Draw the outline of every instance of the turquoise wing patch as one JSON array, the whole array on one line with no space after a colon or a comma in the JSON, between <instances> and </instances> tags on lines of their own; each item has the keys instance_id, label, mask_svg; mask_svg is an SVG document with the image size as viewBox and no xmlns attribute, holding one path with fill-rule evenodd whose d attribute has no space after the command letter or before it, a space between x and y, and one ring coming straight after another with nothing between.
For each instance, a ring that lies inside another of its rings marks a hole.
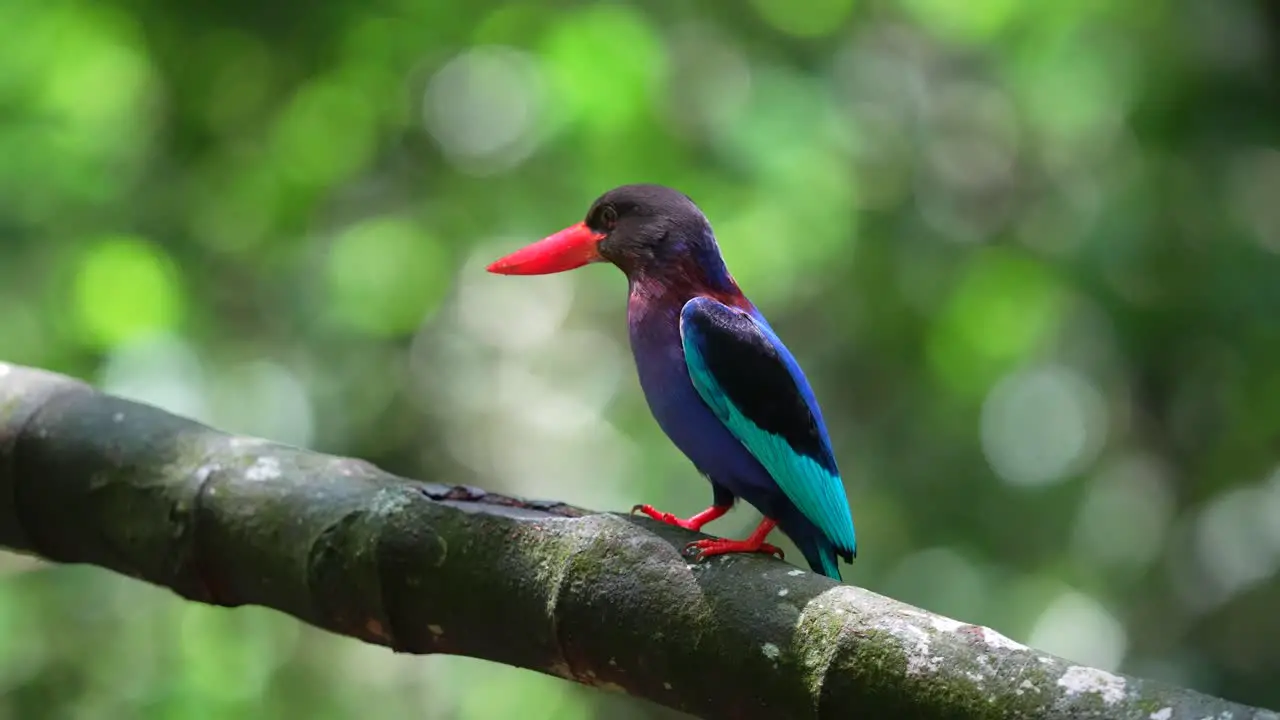
<instances>
[{"instance_id":1,"label":"turquoise wing patch","mask_svg":"<svg viewBox=\"0 0 1280 720\"><path fill-rule=\"evenodd\" d=\"M756 457L789 500L841 550L851 554L856 551L856 536L847 498L815 400L794 359L769 327L756 321L750 314L706 297L691 299L681 311L680 329L687 367L696 391L736 438Z\"/></svg>"}]
</instances>

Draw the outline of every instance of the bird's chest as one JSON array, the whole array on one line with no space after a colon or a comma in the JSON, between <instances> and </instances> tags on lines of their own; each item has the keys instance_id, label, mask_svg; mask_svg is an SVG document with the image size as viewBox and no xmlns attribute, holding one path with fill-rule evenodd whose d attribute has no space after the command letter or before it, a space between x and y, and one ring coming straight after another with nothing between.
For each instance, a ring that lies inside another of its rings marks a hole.
<instances>
[{"instance_id":1,"label":"bird's chest","mask_svg":"<svg viewBox=\"0 0 1280 720\"><path fill-rule=\"evenodd\" d=\"M722 443L727 436L721 424L694 387L686 362L680 329L680 312L683 302L639 302L633 297L629 310L630 338L640 384L653 416L663 430L680 449L692 457ZM694 457L695 463L701 465L698 458Z\"/></svg>"},{"instance_id":2,"label":"bird's chest","mask_svg":"<svg viewBox=\"0 0 1280 720\"><path fill-rule=\"evenodd\" d=\"M634 297L629 310L630 339L641 386L653 416L663 431L702 473L740 497L763 502L759 489L767 486L767 473L732 435L697 392L690 377L681 340L679 315L684 303L645 304L635 302Z\"/></svg>"},{"instance_id":3,"label":"bird's chest","mask_svg":"<svg viewBox=\"0 0 1280 720\"><path fill-rule=\"evenodd\" d=\"M653 412L664 428L684 407L694 401L701 402L689 378L679 327L680 304L671 303L672 307L647 303L633 298L629 308L630 340L641 387Z\"/></svg>"}]
</instances>

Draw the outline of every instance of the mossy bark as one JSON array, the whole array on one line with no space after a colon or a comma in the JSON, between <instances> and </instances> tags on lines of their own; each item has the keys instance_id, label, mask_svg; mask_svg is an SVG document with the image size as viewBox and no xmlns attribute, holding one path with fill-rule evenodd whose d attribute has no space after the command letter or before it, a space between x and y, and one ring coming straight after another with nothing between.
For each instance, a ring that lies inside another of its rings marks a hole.
<instances>
[{"instance_id":1,"label":"mossy bark","mask_svg":"<svg viewBox=\"0 0 1280 720\"><path fill-rule=\"evenodd\" d=\"M48 372L0 364L0 545L65 563L89 563L166 587L193 601L229 606L253 604L275 608L318 627L409 653L450 653L484 658L643 698L705 718L1135 718L1163 720L1221 717L1280 720L1280 716L1186 690L1087 668L1018 645L987 629L947 619L763 556L730 556L692 564L679 551L694 535L675 527L548 502L526 501L471 488L397 478L366 463L226 434L156 409L100 393L82 383Z\"/></svg>"}]
</instances>

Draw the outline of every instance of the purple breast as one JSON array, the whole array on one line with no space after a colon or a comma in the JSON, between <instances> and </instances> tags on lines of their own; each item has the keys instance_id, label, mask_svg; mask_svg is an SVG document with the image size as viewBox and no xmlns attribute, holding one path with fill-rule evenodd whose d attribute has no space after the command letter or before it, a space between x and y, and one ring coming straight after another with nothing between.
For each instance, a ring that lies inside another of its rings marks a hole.
<instances>
[{"instance_id":1,"label":"purple breast","mask_svg":"<svg viewBox=\"0 0 1280 720\"><path fill-rule=\"evenodd\" d=\"M703 401L692 384L685 362L679 327L679 313L684 301L677 298L653 298L633 293L628 312L631 344L641 386L651 411L662 430L702 473L753 504L759 493L775 486L766 471L719 420Z\"/></svg>"}]
</instances>

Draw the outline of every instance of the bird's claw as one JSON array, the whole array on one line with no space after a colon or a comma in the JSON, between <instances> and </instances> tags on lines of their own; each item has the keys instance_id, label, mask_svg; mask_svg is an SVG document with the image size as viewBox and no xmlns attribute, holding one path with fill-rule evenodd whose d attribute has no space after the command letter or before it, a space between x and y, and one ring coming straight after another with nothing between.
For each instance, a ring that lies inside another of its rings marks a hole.
<instances>
[{"instance_id":1,"label":"bird's claw","mask_svg":"<svg viewBox=\"0 0 1280 720\"><path fill-rule=\"evenodd\" d=\"M693 541L686 544L684 553L688 556L695 556L698 562L704 562L707 558L730 553L763 553L775 556L785 561L785 554L780 548L768 543L755 544L748 541L716 538Z\"/></svg>"},{"instance_id":2,"label":"bird's claw","mask_svg":"<svg viewBox=\"0 0 1280 720\"><path fill-rule=\"evenodd\" d=\"M655 519L660 519L663 514L656 511L651 505L645 504L636 504L631 509L629 514L634 515L639 512L654 518Z\"/></svg>"},{"instance_id":3,"label":"bird's claw","mask_svg":"<svg viewBox=\"0 0 1280 720\"><path fill-rule=\"evenodd\" d=\"M657 521L687 529L698 530L687 521L684 521L670 513L656 510L653 506L646 504L636 504L631 510L630 514L633 515L639 512Z\"/></svg>"}]
</instances>

